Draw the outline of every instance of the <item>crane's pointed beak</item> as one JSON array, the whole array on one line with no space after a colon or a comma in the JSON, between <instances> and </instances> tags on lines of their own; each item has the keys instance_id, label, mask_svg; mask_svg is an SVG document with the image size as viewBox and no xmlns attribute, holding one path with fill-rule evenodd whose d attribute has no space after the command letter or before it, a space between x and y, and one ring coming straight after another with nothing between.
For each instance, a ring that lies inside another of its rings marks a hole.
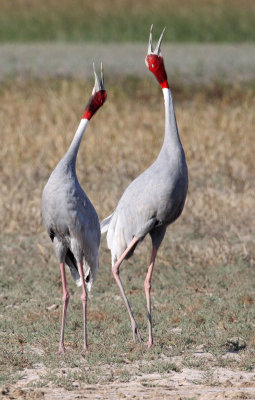
<instances>
[{"instance_id":1,"label":"crane's pointed beak","mask_svg":"<svg viewBox=\"0 0 255 400\"><path fill-rule=\"evenodd\" d=\"M164 33L166 29L166 27L164 27L164 28L159 39L155 50L154 53L155 54L159 56L161 52L160 50L161 50L160 48Z\"/></svg>"},{"instance_id":2,"label":"crane's pointed beak","mask_svg":"<svg viewBox=\"0 0 255 400\"><path fill-rule=\"evenodd\" d=\"M93 95L100 90L99 82L97 74L95 70L95 66L93 61L93 66L95 81L94 87L92 92L92 96Z\"/></svg>"},{"instance_id":3,"label":"crane's pointed beak","mask_svg":"<svg viewBox=\"0 0 255 400\"><path fill-rule=\"evenodd\" d=\"M153 52L152 45L152 36L153 24L152 24L150 29L149 40L148 49L148 53L146 54L151 54Z\"/></svg>"},{"instance_id":4,"label":"crane's pointed beak","mask_svg":"<svg viewBox=\"0 0 255 400\"><path fill-rule=\"evenodd\" d=\"M105 90L104 85L104 73L103 64L101 61L101 73L100 88L101 90Z\"/></svg>"}]
</instances>

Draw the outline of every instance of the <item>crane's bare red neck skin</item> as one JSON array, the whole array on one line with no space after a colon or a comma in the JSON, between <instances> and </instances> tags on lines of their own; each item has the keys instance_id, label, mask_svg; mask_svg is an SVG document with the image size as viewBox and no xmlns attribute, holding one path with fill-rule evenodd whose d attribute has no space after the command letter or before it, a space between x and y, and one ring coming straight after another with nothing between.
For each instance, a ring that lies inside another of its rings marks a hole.
<instances>
[{"instance_id":1,"label":"crane's bare red neck skin","mask_svg":"<svg viewBox=\"0 0 255 400\"><path fill-rule=\"evenodd\" d=\"M163 58L154 54L148 54L146 57L147 64L149 69L154 75L160 84L161 88L163 89L165 88L169 88L166 71L165 70Z\"/></svg>"},{"instance_id":2,"label":"crane's bare red neck skin","mask_svg":"<svg viewBox=\"0 0 255 400\"><path fill-rule=\"evenodd\" d=\"M90 120L92 117L97 111L104 103L107 97L107 94L105 90L100 90L91 96L89 101L85 109L82 119L86 119Z\"/></svg>"}]
</instances>

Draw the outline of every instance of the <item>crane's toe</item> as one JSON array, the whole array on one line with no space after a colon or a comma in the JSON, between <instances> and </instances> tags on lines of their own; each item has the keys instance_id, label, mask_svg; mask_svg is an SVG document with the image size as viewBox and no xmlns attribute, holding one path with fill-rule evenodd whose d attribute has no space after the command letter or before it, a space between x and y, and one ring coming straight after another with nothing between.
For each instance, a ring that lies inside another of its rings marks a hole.
<instances>
[{"instance_id":1,"label":"crane's toe","mask_svg":"<svg viewBox=\"0 0 255 400\"><path fill-rule=\"evenodd\" d=\"M62 345L60 345L58 351L57 350L56 354L61 355L61 354L65 354L66 350L64 346Z\"/></svg>"},{"instance_id":2,"label":"crane's toe","mask_svg":"<svg viewBox=\"0 0 255 400\"><path fill-rule=\"evenodd\" d=\"M89 353L88 348L83 348L81 352L81 355L87 355Z\"/></svg>"}]
</instances>

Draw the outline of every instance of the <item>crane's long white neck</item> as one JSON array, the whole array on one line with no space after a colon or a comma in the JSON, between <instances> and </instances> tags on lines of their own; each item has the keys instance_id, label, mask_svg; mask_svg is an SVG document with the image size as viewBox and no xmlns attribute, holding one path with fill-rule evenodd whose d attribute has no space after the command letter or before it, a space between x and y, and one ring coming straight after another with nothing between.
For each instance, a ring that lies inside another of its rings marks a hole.
<instances>
[{"instance_id":1,"label":"crane's long white neck","mask_svg":"<svg viewBox=\"0 0 255 400\"><path fill-rule=\"evenodd\" d=\"M86 129L89 122L89 120L84 118L82 119L81 119L80 123L76 132L70 146L63 159L66 163L71 164L71 166L75 167L77 155L81 141Z\"/></svg>"},{"instance_id":2,"label":"crane's long white neck","mask_svg":"<svg viewBox=\"0 0 255 400\"><path fill-rule=\"evenodd\" d=\"M163 149L167 149L174 150L172 149L182 148L182 147L179 135L178 130L175 113L173 100L171 92L172 91L168 88L163 88L162 91L163 91L165 110L165 133L164 142L162 147L162 151Z\"/></svg>"}]
</instances>

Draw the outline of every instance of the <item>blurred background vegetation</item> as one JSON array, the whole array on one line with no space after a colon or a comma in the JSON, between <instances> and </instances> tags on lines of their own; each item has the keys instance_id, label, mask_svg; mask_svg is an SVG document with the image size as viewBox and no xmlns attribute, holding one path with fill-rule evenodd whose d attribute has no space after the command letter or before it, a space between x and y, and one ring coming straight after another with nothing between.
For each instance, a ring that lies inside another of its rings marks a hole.
<instances>
[{"instance_id":1,"label":"blurred background vegetation","mask_svg":"<svg viewBox=\"0 0 255 400\"><path fill-rule=\"evenodd\" d=\"M71 41L90 42L94 41L107 42L120 42L143 41L148 33L148 27L153 22L155 26L155 38L159 33L163 26L167 26L165 41L188 42L250 42L255 40L255 2L251 0L156 0L98 0L93 2L86 0L63 0L59 3L55 0L45 0L40 2L36 0L0 0L0 42L13 41L17 42L32 41Z\"/></svg>"}]
</instances>

